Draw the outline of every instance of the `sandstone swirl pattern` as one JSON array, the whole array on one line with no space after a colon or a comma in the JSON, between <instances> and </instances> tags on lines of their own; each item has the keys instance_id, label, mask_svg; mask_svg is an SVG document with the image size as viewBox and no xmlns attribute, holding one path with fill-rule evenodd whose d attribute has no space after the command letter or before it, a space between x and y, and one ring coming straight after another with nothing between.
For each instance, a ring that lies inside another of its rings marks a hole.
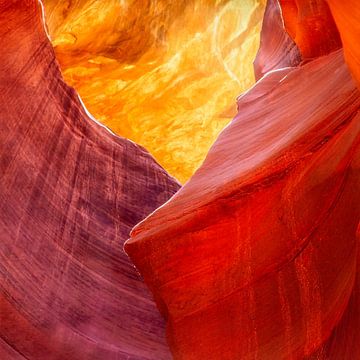
<instances>
[{"instance_id":1,"label":"sandstone swirl pattern","mask_svg":"<svg viewBox=\"0 0 360 360\"><path fill-rule=\"evenodd\" d=\"M359 82L359 51L356 45L359 28L357 1L293 0L268 1L261 34L261 44L254 67L259 82L237 99L237 115L216 140L202 165L183 188L139 145L117 137L89 116L75 90L64 84L53 50L44 30L41 4L35 0L0 0L0 251L0 359L65 360L167 360L347 360L360 359L360 261L359 257L360 181L360 92L352 77ZM244 59L247 69L255 45L246 42L257 38L263 2L249 0L248 18L240 27L232 10L243 9L245 2L235 0L174 2L170 12L166 1L46 1L60 34L52 41L64 70L82 85L85 76L97 74L84 88L103 75L111 82L103 99L99 95L100 81L88 94L107 105L122 92L121 111L144 112L162 126L160 153L183 179L189 177L199 161L198 152L180 172L183 157L172 162L175 135L187 112L199 98L201 105L197 119L229 118L231 109L219 115L218 109L228 106L229 82L238 80L233 67ZM163 60L161 49L155 65L148 59L167 42L176 55L178 42L164 41L179 24L170 17L183 13L191 20L188 30L192 35L197 23L206 28L181 50L181 56ZM204 154L211 140L196 142L199 128L190 126L182 135L188 145ZM106 26L104 30L123 29L105 40L95 38L79 19ZM164 324L150 295L122 248L132 228L131 237L124 246L147 284L166 323L169 348L165 343ZM144 3L139 12L155 22L141 23L139 15L125 12L113 18L111 9ZM126 91L118 77L133 74L134 67L146 76ZM170 107L179 122L172 127L155 111L160 104ZM195 76L191 67L203 64L216 74L208 79L206 70ZM216 88L216 107L200 100ZM250 52L237 57L243 43ZM203 58L210 41L212 51L208 58ZM136 30L129 38L126 30L128 26ZM70 63L75 58L81 62L74 69ZM139 47L133 47L132 35L139 41ZM126 108L128 99L138 104ZM180 84L173 100L174 84ZM164 150L167 140L173 145ZM223 69L218 74L215 64Z\"/></svg>"},{"instance_id":2,"label":"sandstone swirl pattern","mask_svg":"<svg viewBox=\"0 0 360 360\"><path fill-rule=\"evenodd\" d=\"M260 41L260 47L254 62L254 68L256 79L258 80L269 71L281 68L296 66L302 61L302 57L298 47L285 29L284 26L281 9L278 0L268 0L265 11L262 27Z\"/></svg>"}]
</instances>

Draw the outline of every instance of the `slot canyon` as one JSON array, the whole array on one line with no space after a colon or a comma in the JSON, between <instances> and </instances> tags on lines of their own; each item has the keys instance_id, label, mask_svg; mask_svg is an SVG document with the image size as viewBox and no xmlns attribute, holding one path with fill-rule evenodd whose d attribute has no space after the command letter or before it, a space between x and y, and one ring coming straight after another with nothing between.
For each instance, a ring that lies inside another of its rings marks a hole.
<instances>
[{"instance_id":1,"label":"slot canyon","mask_svg":"<svg viewBox=\"0 0 360 360\"><path fill-rule=\"evenodd\" d=\"M360 3L353 0L0 0L0 360L355 360L360 358L360 51L357 44L360 34Z\"/></svg>"}]
</instances>

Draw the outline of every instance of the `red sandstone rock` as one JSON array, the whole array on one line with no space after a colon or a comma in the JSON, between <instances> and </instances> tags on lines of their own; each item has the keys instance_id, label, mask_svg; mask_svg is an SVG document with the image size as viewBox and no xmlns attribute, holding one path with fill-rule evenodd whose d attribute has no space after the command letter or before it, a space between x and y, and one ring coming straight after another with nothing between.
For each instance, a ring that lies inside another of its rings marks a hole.
<instances>
[{"instance_id":1,"label":"red sandstone rock","mask_svg":"<svg viewBox=\"0 0 360 360\"><path fill-rule=\"evenodd\" d=\"M335 50L341 48L341 40L335 23L328 6L326 0L278 0L281 6L285 27L288 32L299 48L302 56L305 59L314 58L319 56L328 54Z\"/></svg>"},{"instance_id":2,"label":"red sandstone rock","mask_svg":"<svg viewBox=\"0 0 360 360\"><path fill-rule=\"evenodd\" d=\"M338 51L293 70L286 69L269 73L238 101L239 113L214 144L202 166L185 186L167 203L135 228L125 248L148 284L167 323L168 338L175 359L195 360L274 359L354 359L352 354L359 354L359 296L356 231L360 215L360 114L360 97L344 63L342 53Z\"/></svg>"},{"instance_id":3,"label":"red sandstone rock","mask_svg":"<svg viewBox=\"0 0 360 360\"><path fill-rule=\"evenodd\" d=\"M265 11L261 33L260 46L254 64L255 75L257 80L270 71L273 70L286 67L292 67L298 65L302 60L300 52L298 48L292 39L285 30L283 20L281 13L281 9L277 0L268 0Z\"/></svg>"},{"instance_id":4,"label":"red sandstone rock","mask_svg":"<svg viewBox=\"0 0 360 360\"><path fill-rule=\"evenodd\" d=\"M348 0L344 1L336 0L328 0L331 10L340 33L344 48L345 58L350 68L352 73L359 85L360 83L360 49L359 45L360 31L360 2L357 0Z\"/></svg>"},{"instance_id":5,"label":"red sandstone rock","mask_svg":"<svg viewBox=\"0 0 360 360\"><path fill-rule=\"evenodd\" d=\"M40 6L37 1L25 0L10 1L0 0L0 260L0 359L67 359L170 359L163 333L163 322L148 291L121 247L131 228L148 214L167 200L180 186L161 168L144 149L129 141L115 136L87 115L75 91L63 82L51 45L44 32Z\"/></svg>"}]
</instances>

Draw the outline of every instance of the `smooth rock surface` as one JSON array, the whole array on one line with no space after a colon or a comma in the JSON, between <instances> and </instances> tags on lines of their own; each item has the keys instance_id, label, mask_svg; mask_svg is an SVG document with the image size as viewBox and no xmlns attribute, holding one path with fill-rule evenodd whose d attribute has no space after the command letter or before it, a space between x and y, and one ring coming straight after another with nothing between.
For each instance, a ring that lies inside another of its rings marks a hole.
<instances>
[{"instance_id":1,"label":"smooth rock surface","mask_svg":"<svg viewBox=\"0 0 360 360\"><path fill-rule=\"evenodd\" d=\"M335 50L340 49L342 46L339 33L327 3L326 0L277 0L281 6L283 19L286 29L299 48L303 59L309 59L328 54Z\"/></svg>"},{"instance_id":2,"label":"smooth rock surface","mask_svg":"<svg viewBox=\"0 0 360 360\"><path fill-rule=\"evenodd\" d=\"M88 116L75 91L64 83L50 42L45 33L40 4L34 0L1 1L0 7L0 266L0 359L66 360L73 359L123 360L171 359L164 335L164 325L150 294L122 248L131 228L176 192L180 185L164 171L144 149L129 141L115 136Z\"/></svg>"},{"instance_id":3,"label":"smooth rock surface","mask_svg":"<svg viewBox=\"0 0 360 360\"><path fill-rule=\"evenodd\" d=\"M359 331L358 308L359 303L357 250L358 244L356 233L360 216L360 115L360 95L344 63L342 51L338 51L292 70L287 69L270 72L238 101L239 114L221 134L211 149L205 161L189 182L166 204L136 226L125 248L145 279L167 321L167 332L174 358L187 360L280 359L352 359L359 351L358 335Z\"/></svg>"},{"instance_id":4,"label":"smooth rock surface","mask_svg":"<svg viewBox=\"0 0 360 360\"><path fill-rule=\"evenodd\" d=\"M332 0L327 0L340 33L342 42L344 47L345 58L349 67L359 86L360 86L360 49L359 45L360 31L360 2L356 0L348 0L344 1Z\"/></svg>"}]
</instances>

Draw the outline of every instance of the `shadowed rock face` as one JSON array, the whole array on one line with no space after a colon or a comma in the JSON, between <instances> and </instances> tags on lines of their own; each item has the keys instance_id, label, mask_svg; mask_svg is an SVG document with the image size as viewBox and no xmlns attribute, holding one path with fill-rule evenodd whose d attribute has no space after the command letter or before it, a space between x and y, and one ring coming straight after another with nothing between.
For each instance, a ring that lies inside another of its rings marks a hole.
<instances>
[{"instance_id":1,"label":"shadowed rock face","mask_svg":"<svg viewBox=\"0 0 360 360\"><path fill-rule=\"evenodd\" d=\"M255 77L258 80L269 71L286 67L292 67L298 65L302 59L300 52L297 46L285 29L281 12L281 9L278 0L269 0L267 3L264 16L260 38L260 47L254 62Z\"/></svg>"},{"instance_id":2,"label":"shadowed rock face","mask_svg":"<svg viewBox=\"0 0 360 360\"><path fill-rule=\"evenodd\" d=\"M170 359L163 333L163 322L147 289L122 249L123 243L132 227L173 195L179 187L178 183L163 170L144 149L129 141L115 136L88 116L74 90L63 82L49 39L44 32L40 4L36 1L26 0L10 1L0 0L0 265L0 359Z\"/></svg>"},{"instance_id":3,"label":"shadowed rock face","mask_svg":"<svg viewBox=\"0 0 360 360\"><path fill-rule=\"evenodd\" d=\"M158 305L168 322L168 335L175 359L195 360L200 359L337 359L339 354L350 360L359 350L359 339L353 328L359 329L358 316L358 273L356 232L360 215L360 146L359 93L344 63L342 52L338 51L292 70L286 69L270 73L238 100L239 113L214 144L202 166L185 186L165 205L136 227L125 247L155 296Z\"/></svg>"}]
</instances>

